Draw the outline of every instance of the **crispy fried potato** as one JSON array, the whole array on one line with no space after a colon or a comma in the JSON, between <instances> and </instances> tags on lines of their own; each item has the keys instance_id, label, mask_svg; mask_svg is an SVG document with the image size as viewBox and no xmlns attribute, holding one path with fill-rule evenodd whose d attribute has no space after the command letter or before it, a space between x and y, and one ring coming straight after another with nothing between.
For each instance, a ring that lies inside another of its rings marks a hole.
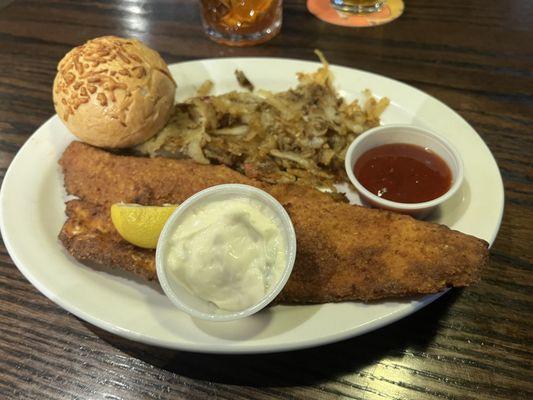
<instances>
[{"instance_id":1,"label":"crispy fried potato","mask_svg":"<svg viewBox=\"0 0 533 400\"><path fill-rule=\"evenodd\" d=\"M238 82L252 92L232 92L216 96L205 96L205 91L195 97L175 106L174 114L165 128L157 135L135 148L135 152L144 155L182 158L188 157L202 164L224 164L246 175L267 183L292 183L335 190L334 183L345 180L344 159L348 147L358 135L368 129L379 125L381 114L389 104L388 98L376 100L368 90L364 91L365 100L361 106L357 101L348 102L338 94L333 85L333 78L326 60L318 53L323 65L314 73L298 74L299 84L295 88L276 94L265 90L256 90L241 71L236 71Z\"/></svg>"}]
</instances>

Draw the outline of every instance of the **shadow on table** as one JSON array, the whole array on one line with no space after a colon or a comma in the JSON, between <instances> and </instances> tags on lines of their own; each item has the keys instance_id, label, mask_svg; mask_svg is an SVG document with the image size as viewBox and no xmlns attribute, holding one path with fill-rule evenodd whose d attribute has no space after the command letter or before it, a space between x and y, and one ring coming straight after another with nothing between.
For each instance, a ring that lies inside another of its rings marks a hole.
<instances>
[{"instance_id":1,"label":"shadow on table","mask_svg":"<svg viewBox=\"0 0 533 400\"><path fill-rule=\"evenodd\" d=\"M337 376L349 373L355 373L388 357L401 357L406 350L418 352L426 350L436 335L441 321L460 294L460 290L455 289L448 292L436 301L418 312L391 325L358 337L337 343L310 349L281 353L246 355L221 355L193 353L163 349L130 341L109 333L91 325L84 323L88 328L102 339L126 354L162 369L183 376L204 381L228 384L264 387L296 385L307 385L329 380Z\"/></svg>"}]
</instances>

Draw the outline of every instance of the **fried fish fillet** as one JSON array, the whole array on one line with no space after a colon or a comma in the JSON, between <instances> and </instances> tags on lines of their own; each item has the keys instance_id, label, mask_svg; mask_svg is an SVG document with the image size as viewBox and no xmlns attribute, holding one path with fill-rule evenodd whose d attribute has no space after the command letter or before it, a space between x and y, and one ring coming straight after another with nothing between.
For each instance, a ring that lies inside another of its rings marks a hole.
<instances>
[{"instance_id":1,"label":"fried fish fillet","mask_svg":"<svg viewBox=\"0 0 533 400\"><path fill-rule=\"evenodd\" d=\"M488 261L488 244L484 241L440 225L416 220L411 217L380 210L376 210L336 201L328 195L311 188L293 185L269 185L246 177L224 166L201 165L185 160L120 156L75 141L65 151L60 160L64 173L66 191L79 199L67 202L66 210L68 218L59 235L61 241L72 256L83 262L91 262L132 271L149 279L155 279L154 251L137 248L122 240L111 223L109 209L112 203L121 202L157 205L182 202L191 195L205 188L222 183L240 183L256 186L272 194L286 209L290 215L297 235L297 256L292 275L276 301L286 303L316 303L351 300L371 300L436 292L450 286L467 286L479 280L481 271Z\"/></svg>"}]
</instances>

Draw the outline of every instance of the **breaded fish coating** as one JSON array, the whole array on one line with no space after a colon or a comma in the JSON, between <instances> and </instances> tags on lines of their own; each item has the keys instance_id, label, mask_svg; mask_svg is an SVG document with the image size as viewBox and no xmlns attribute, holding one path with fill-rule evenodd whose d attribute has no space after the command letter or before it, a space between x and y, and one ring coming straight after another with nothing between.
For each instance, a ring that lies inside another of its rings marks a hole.
<instances>
[{"instance_id":1,"label":"breaded fish coating","mask_svg":"<svg viewBox=\"0 0 533 400\"><path fill-rule=\"evenodd\" d=\"M110 219L110 205L119 202L153 205L178 204L197 192L211 186L227 183L238 183L251 185L267 191L285 207L293 222L297 238L297 256L292 275L276 301L284 303L320 303L353 300L369 301L379 299L433 293L451 286L467 286L477 282L488 261L488 245L485 241L450 229L445 226L417 220L405 215L353 205L338 201L329 195L308 187L293 185L269 185L247 177L224 166L200 165L192 161L115 155L79 142L73 142L65 151L60 160L67 192L79 198L66 203L67 220L58 236L71 255L80 261L129 270L150 280L156 279L154 251L139 248L124 241L115 230Z\"/></svg>"}]
</instances>

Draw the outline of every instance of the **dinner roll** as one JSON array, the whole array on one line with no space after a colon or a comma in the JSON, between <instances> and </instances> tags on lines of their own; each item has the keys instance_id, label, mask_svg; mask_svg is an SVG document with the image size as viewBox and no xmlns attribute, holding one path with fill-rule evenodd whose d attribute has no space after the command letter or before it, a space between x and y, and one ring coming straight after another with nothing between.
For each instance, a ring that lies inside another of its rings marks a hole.
<instances>
[{"instance_id":1,"label":"dinner roll","mask_svg":"<svg viewBox=\"0 0 533 400\"><path fill-rule=\"evenodd\" d=\"M148 139L162 129L168 120L173 108L176 85L165 62L158 53L136 39L125 39L113 36L106 36L91 40L83 45L73 49L60 61L54 82L53 97L56 112L73 134L83 141L95 146L109 148L123 148L136 145Z\"/></svg>"}]
</instances>

